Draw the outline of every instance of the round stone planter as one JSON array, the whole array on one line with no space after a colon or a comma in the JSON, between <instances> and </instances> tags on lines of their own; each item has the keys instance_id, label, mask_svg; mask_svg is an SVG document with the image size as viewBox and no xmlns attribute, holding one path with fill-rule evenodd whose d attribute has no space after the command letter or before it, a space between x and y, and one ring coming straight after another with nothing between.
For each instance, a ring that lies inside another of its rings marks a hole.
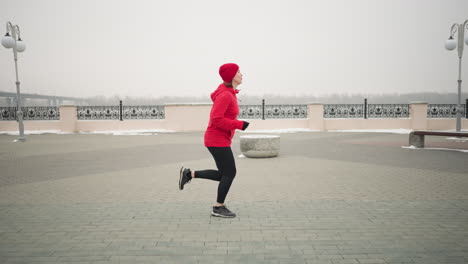
<instances>
[{"instance_id":1,"label":"round stone planter","mask_svg":"<svg viewBox=\"0 0 468 264\"><path fill-rule=\"evenodd\" d=\"M280 135L245 135L240 137L240 143L241 151L244 156L251 158L265 158L274 157L278 156L280 148Z\"/></svg>"}]
</instances>

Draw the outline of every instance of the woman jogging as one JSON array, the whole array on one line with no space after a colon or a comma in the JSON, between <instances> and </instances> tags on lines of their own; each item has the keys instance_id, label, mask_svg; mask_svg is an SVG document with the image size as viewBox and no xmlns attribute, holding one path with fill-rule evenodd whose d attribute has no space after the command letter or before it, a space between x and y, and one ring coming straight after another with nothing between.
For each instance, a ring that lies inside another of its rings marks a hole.
<instances>
[{"instance_id":1,"label":"woman jogging","mask_svg":"<svg viewBox=\"0 0 468 264\"><path fill-rule=\"evenodd\" d=\"M237 86L242 83L242 75L237 64L231 63L223 64L219 69L219 73L224 82L210 95L213 102L208 126L204 135L204 143L213 157L218 170L207 170L191 171L190 169L182 167L180 170L179 189L183 190L185 184L189 182L194 178L206 179L219 181L216 204L213 208L211 215L219 217L232 218L237 215L230 211L224 204L226 196L236 174L236 169L234 157L231 147L231 143L236 129L240 129L244 130L249 126L249 122L237 120L239 109L236 94L238 93Z\"/></svg>"}]
</instances>

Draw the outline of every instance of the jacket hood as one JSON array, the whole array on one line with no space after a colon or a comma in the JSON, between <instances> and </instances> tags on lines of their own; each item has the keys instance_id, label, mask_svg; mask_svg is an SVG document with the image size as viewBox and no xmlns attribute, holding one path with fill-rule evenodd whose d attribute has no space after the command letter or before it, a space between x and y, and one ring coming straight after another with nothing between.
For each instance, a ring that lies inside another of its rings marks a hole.
<instances>
[{"instance_id":1,"label":"jacket hood","mask_svg":"<svg viewBox=\"0 0 468 264\"><path fill-rule=\"evenodd\" d=\"M218 88L212 93L211 94L211 98L213 102L214 102L219 95L224 92L229 92L235 94L239 93L239 90L229 87L228 87L223 83L218 86Z\"/></svg>"}]
</instances>

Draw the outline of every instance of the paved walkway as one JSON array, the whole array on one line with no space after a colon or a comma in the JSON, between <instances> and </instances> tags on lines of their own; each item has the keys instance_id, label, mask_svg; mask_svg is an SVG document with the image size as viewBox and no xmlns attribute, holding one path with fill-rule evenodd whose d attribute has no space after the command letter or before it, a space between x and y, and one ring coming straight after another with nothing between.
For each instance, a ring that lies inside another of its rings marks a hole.
<instances>
[{"instance_id":1,"label":"paved walkway","mask_svg":"<svg viewBox=\"0 0 468 264\"><path fill-rule=\"evenodd\" d=\"M238 135L233 143L238 173L227 199L227 206L239 215L233 219L212 218L209 213L216 196L217 183L205 180L194 180L182 191L177 190L178 172L181 165L197 169L214 168L214 163L209 153L202 145L202 132L161 134L150 136L70 135L31 135L26 143L12 143L14 136L0 135L0 263L248 263L468 263L468 153L440 150L418 150L401 148L407 144L408 135L373 133L344 133L322 132L281 134L281 154L278 158L264 159L240 158ZM468 142L458 142L437 137L427 137L426 147L468 149Z\"/></svg>"}]
</instances>

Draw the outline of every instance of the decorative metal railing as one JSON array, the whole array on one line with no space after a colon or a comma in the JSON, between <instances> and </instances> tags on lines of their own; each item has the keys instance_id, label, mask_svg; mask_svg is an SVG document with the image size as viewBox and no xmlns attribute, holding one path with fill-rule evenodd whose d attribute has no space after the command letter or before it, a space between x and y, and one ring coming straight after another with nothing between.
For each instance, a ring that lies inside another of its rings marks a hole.
<instances>
[{"instance_id":1,"label":"decorative metal railing","mask_svg":"<svg viewBox=\"0 0 468 264\"><path fill-rule=\"evenodd\" d=\"M165 110L164 106L123 106L123 119L164 119L165 117Z\"/></svg>"},{"instance_id":2,"label":"decorative metal railing","mask_svg":"<svg viewBox=\"0 0 468 264\"><path fill-rule=\"evenodd\" d=\"M364 116L364 105L362 104L326 104L322 107L324 107L323 116L325 118L363 118Z\"/></svg>"},{"instance_id":3,"label":"decorative metal railing","mask_svg":"<svg viewBox=\"0 0 468 264\"><path fill-rule=\"evenodd\" d=\"M325 104L324 107L323 117L326 118L409 118L409 104L366 104Z\"/></svg>"},{"instance_id":4,"label":"decorative metal railing","mask_svg":"<svg viewBox=\"0 0 468 264\"><path fill-rule=\"evenodd\" d=\"M77 119L80 120L118 120L120 117L120 110L119 106L78 106L77 109Z\"/></svg>"},{"instance_id":5,"label":"decorative metal railing","mask_svg":"<svg viewBox=\"0 0 468 264\"><path fill-rule=\"evenodd\" d=\"M306 105L266 105L265 108L266 118L276 119L297 118L307 118L308 114L308 106Z\"/></svg>"},{"instance_id":6,"label":"decorative metal railing","mask_svg":"<svg viewBox=\"0 0 468 264\"><path fill-rule=\"evenodd\" d=\"M368 110L367 115L367 117L372 118L408 118L409 116L409 104L369 104L367 110Z\"/></svg>"},{"instance_id":7,"label":"decorative metal railing","mask_svg":"<svg viewBox=\"0 0 468 264\"><path fill-rule=\"evenodd\" d=\"M366 100L364 104L327 104L323 105L323 118L409 118L409 104L367 104ZM77 106L77 116L78 120L113 120L146 119L165 119L165 106L121 106ZM263 105L240 105L239 119L277 119L308 118L308 105ZM58 107L22 107L23 117L24 120L60 120L60 113ZM427 111L427 118L455 118L457 113L457 104L429 104ZM17 120L16 113L16 107L0 107L0 121L8 121ZM463 118L468 118L467 103L460 106L460 113Z\"/></svg>"},{"instance_id":8,"label":"decorative metal railing","mask_svg":"<svg viewBox=\"0 0 468 264\"><path fill-rule=\"evenodd\" d=\"M59 120L60 116L59 107L22 107L23 116L23 120ZM0 120L6 121L10 121L17 120L16 111L17 107L0 107Z\"/></svg>"},{"instance_id":9,"label":"decorative metal railing","mask_svg":"<svg viewBox=\"0 0 468 264\"><path fill-rule=\"evenodd\" d=\"M427 110L427 117L430 118L456 118L457 114L457 104L429 104ZM464 117L468 118L467 116L466 109L466 105L461 105L461 116Z\"/></svg>"},{"instance_id":10,"label":"decorative metal railing","mask_svg":"<svg viewBox=\"0 0 468 264\"><path fill-rule=\"evenodd\" d=\"M238 117L238 118L245 119L262 119L264 116L264 108L261 106L263 105L239 105L239 109L240 111Z\"/></svg>"},{"instance_id":11,"label":"decorative metal railing","mask_svg":"<svg viewBox=\"0 0 468 264\"><path fill-rule=\"evenodd\" d=\"M165 111L164 106L77 106L77 114L78 120L108 120L141 119L165 119Z\"/></svg>"},{"instance_id":12,"label":"decorative metal railing","mask_svg":"<svg viewBox=\"0 0 468 264\"><path fill-rule=\"evenodd\" d=\"M0 120L5 121L9 121L16 120L16 107L0 107Z\"/></svg>"},{"instance_id":13,"label":"decorative metal railing","mask_svg":"<svg viewBox=\"0 0 468 264\"><path fill-rule=\"evenodd\" d=\"M307 118L308 114L308 109L307 105L239 105L240 111L238 118L249 119L288 119L303 118Z\"/></svg>"}]
</instances>

